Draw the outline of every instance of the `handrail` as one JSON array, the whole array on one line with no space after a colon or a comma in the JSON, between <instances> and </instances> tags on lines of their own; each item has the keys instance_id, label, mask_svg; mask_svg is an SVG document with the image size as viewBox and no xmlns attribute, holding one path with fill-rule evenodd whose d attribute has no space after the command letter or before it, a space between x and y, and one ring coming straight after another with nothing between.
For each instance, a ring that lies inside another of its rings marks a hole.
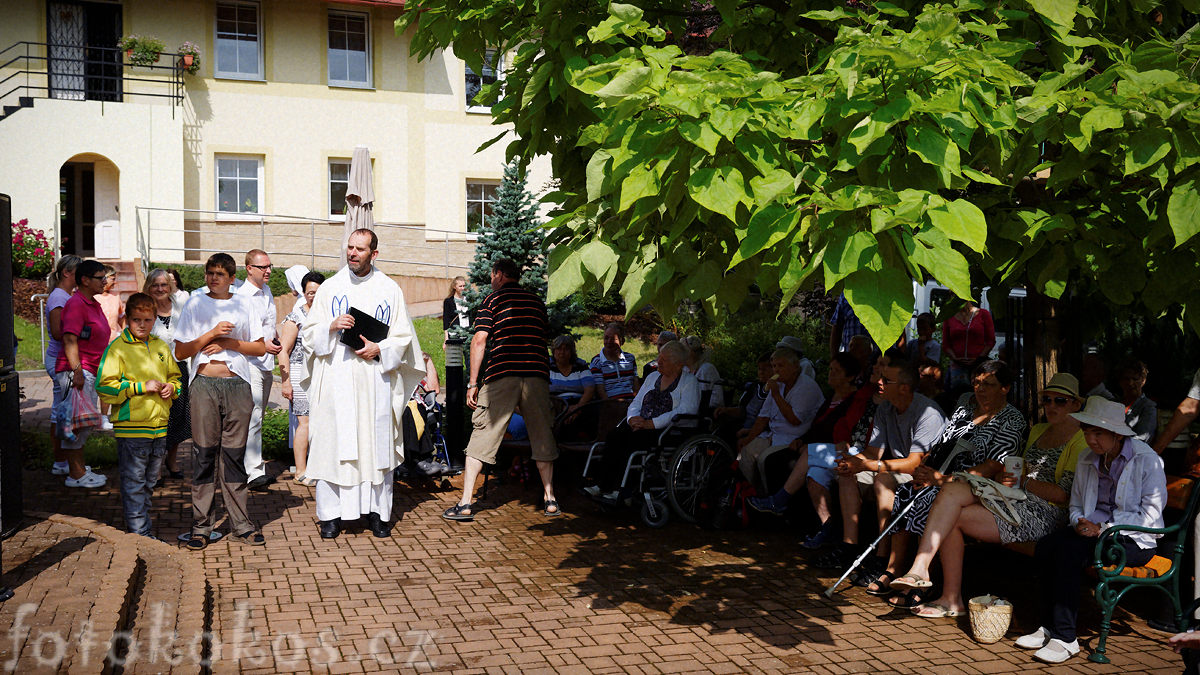
<instances>
[{"instance_id":1,"label":"handrail","mask_svg":"<svg viewBox=\"0 0 1200 675\"><path fill-rule=\"evenodd\" d=\"M47 293L35 294L30 297L30 301L38 300L39 304L39 334L42 360L45 361L46 347L45 320L45 303L49 296L48 292Z\"/></svg>"}]
</instances>

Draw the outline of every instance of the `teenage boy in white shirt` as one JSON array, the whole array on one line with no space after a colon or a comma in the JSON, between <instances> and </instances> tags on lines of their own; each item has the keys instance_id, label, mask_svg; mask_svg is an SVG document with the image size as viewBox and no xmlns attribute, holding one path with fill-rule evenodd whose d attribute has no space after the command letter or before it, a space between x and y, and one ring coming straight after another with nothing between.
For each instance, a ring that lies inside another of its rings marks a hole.
<instances>
[{"instance_id":1,"label":"teenage boy in white shirt","mask_svg":"<svg viewBox=\"0 0 1200 675\"><path fill-rule=\"evenodd\" d=\"M253 408L250 379L260 373L247 358L266 354L260 315L230 289L236 270L234 259L226 253L216 253L208 259L204 272L209 292L193 297L183 309L175 333L175 356L177 360L191 359L189 396L194 448L194 474L192 483L193 525L187 547L195 551L205 548L216 522L215 487L219 483L235 537L249 545L263 545L266 541L247 515L247 478L244 462L250 415Z\"/></svg>"}]
</instances>

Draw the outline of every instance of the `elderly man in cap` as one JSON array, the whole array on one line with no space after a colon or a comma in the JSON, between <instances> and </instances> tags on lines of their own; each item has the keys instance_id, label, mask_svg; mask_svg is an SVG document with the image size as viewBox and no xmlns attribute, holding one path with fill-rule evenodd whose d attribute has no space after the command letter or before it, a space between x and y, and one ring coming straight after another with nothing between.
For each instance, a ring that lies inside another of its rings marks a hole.
<instances>
[{"instance_id":1,"label":"elderly man in cap","mask_svg":"<svg viewBox=\"0 0 1200 675\"><path fill-rule=\"evenodd\" d=\"M801 373L816 381L816 374L814 365L809 359L805 357L803 342L797 336L787 335L780 339L775 345L776 349L784 348L792 350L798 356Z\"/></svg>"},{"instance_id":2,"label":"elderly man in cap","mask_svg":"<svg viewBox=\"0 0 1200 675\"><path fill-rule=\"evenodd\" d=\"M751 483L761 490L770 490L761 482L763 462L772 454L787 448L793 441L806 433L824 401L823 393L816 381L801 372L800 358L795 351L786 347L779 347L771 356L771 365L775 375L767 383L769 394L753 426L738 433L738 466Z\"/></svg>"}]
</instances>

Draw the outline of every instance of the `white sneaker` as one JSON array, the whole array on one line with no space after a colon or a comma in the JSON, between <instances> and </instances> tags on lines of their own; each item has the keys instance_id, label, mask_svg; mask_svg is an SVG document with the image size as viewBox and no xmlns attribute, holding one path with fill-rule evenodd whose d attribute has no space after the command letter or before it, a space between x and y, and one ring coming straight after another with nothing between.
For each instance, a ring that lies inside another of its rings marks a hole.
<instances>
[{"instance_id":1,"label":"white sneaker","mask_svg":"<svg viewBox=\"0 0 1200 675\"><path fill-rule=\"evenodd\" d=\"M1061 640L1052 638L1046 644L1034 654L1034 659L1048 663L1055 664L1064 662L1079 653L1080 648L1077 640L1067 643Z\"/></svg>"},{"instance_id":2,"label":"white sneaker","mask_svg":"<svg viewBox=\"0 0 1200 675\"><path fill-rule=\"evenodd\" d=\"M77 479L68 477L65 481L66 487L76 487L92 489L101 487L106 484L106 477L87 470L84 475Z\"/></svg>"},{"instance_id":3,"label":"white sneaker","mask_svg":"<svg viewBox=\"0 0 1200 675\"><path fill-rule=\"evenodd\" d=\"M600 495L601 500L615 501L619 498L620 494L620 490L616 490Z\"/></svg>"},{"instance_id":4,"label":"white sneaker","mask_svg":"<svg viewBox=\"0 0 1200 675\"><path fill-rule=\"evenodd\" d=\"M1045 646L1050 639L1048 633L1044 627L1040 627L1033 633L1022 636L1016 640L1015 645L1020 648L1027 649L1040 649Z\"/></svg>"},{"instance_id":5,"label":"white sneaker","mask_svg":"<svg viewBox=\"0 0 1200 675\"><path fill-rule=\"evenodd\" d=\"M600 495L601 489L598 485L592 485L583 488L583 491L587 494L592 497L597 497Z\"/></svg>"},{"instance_id":6,"label":"white sneaker","mask_svg":"<svg viewBox=\"0 0 1200 675\"><path fill-rule=\"evenodd\" d=\"M52 464L51 473L53 475L69 475L69 466L67 462L56 462Z\"/></svg>"},{"instance_id":7,"label":"white sneaker","mask_svg":"<svg viewBox=\"0 0 1200 675\"><path fill-rule=\"evenodd\" d=\"M109 416L105 415L101 415L102 423L100 427L101 431L110 431L114 428Z\"/></svg>"}]
</instances>

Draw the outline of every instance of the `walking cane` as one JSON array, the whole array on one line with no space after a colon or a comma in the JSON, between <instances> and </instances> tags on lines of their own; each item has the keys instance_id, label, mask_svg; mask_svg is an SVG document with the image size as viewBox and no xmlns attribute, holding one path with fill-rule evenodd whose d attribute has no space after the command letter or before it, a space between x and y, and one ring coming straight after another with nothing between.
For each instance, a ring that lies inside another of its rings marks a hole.
<instances>
[{"instance_id":1,"label":"walking cane","mask_svg":"<svg viewBox=\"0 0 1200 675\"><path fill-rule=\"evenodd\" d=\"M826 597L831 599L838 586L852 573L857 569L868 556L872 554L884 537L888 536L895 527L915 504L918 498L930 490L932 486L927 486L913 496L906 506L897 514L891 520L876 539L866 548L834 584L827 588L823 593Z\"/></svg>"},{"instance_id":2,"label":"walking cane","mask_svg":"<svg viewBox=\"0 0 1200 675\"><path fill-rule=\"evenodd\" d=\"M838 586L872 553L884 537L888 536L894 528L915 504L919 498L933 488L933 486L927 486L916 492L903 509L893 517L877 538L866 548L836 582L823 592L826 597L831 599ZM944 474L948 469L953 458L963 452L968 452L971 448L969 442L960 438L956 442L952 450L942 463L939 473Z\"/></svg>"}]
</instances>

